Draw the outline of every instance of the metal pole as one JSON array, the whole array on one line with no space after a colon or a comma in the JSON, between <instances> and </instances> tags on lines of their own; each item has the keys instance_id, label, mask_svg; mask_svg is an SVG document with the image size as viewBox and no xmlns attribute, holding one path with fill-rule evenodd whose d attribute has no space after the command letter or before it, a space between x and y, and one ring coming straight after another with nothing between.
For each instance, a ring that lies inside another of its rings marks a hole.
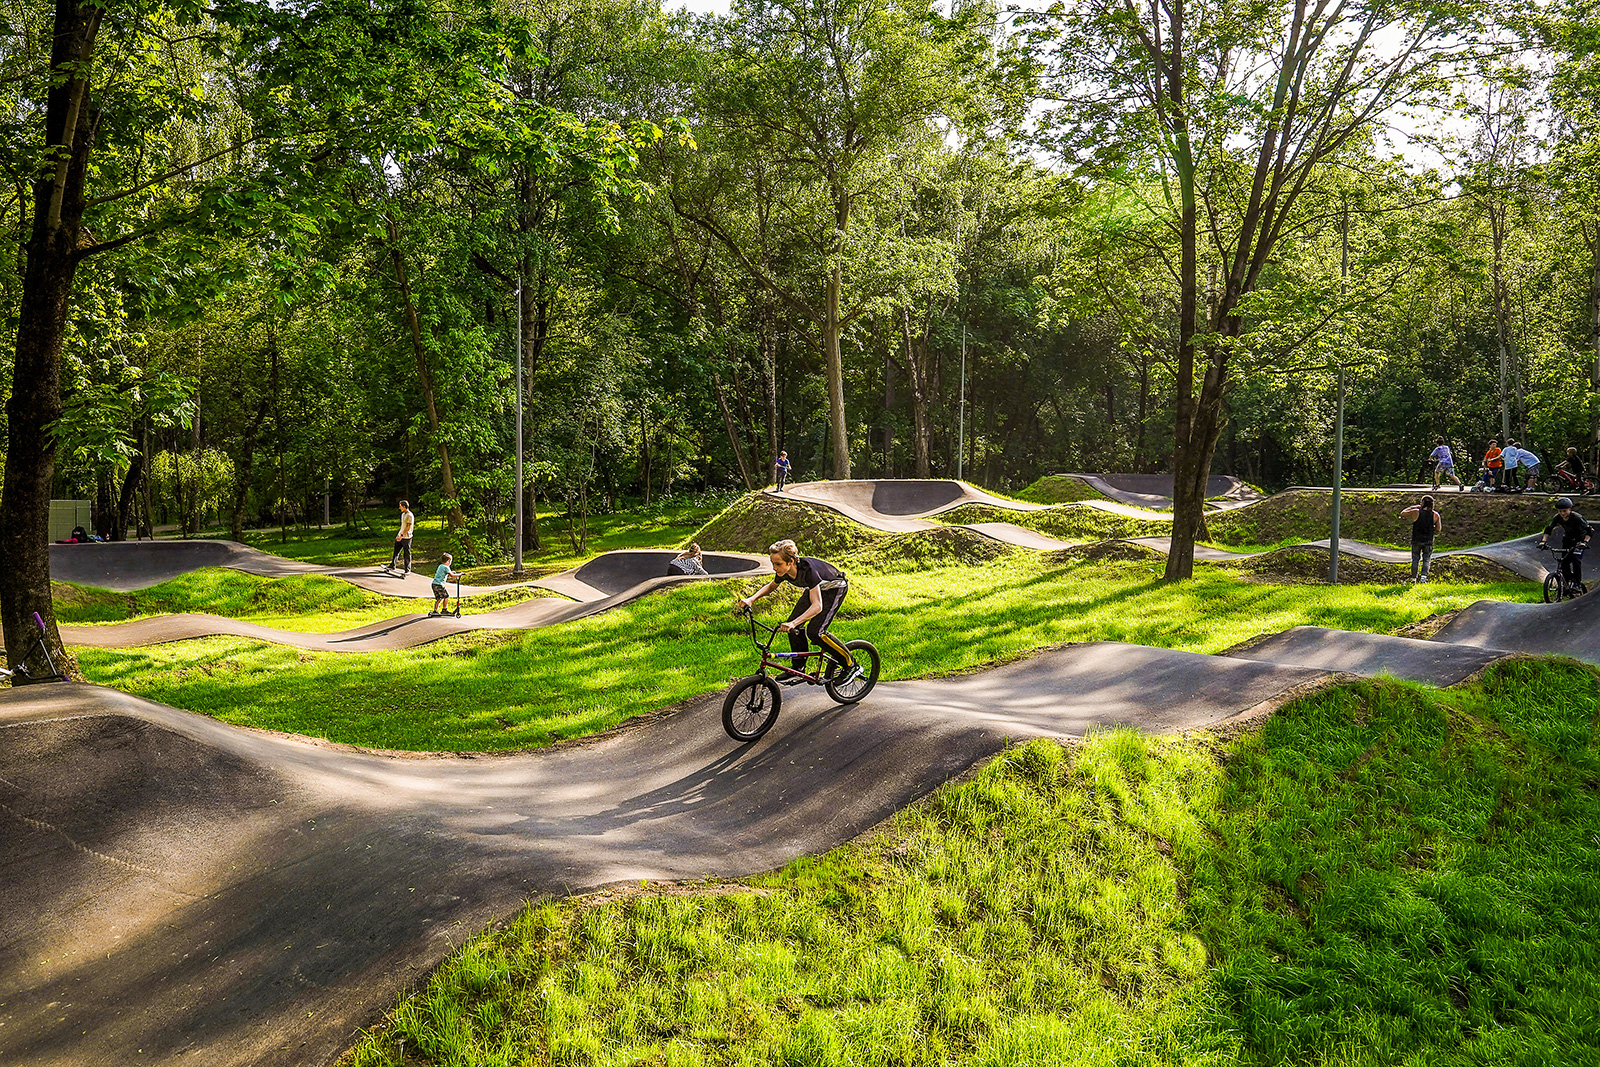
<instances>
[{"instance_id":1,"label":"metal pole","mask_svg":"<svg viewBox=\"0 0 1600 1067\"><path fill-rule=\"evenodd\" d=\"M1341 363L1338 367L1338 391L1336 424L1335 469L1332 503L1332 521L1330 543L1330 582L1337 585L1339 581L1339 557L1340 535L1345 388L1344 368Z\"/></svg>"},{"instance_id":2,"label":"metal pole","mask_svg":"<svg viewBox=\"0 0 1600 1067\"><path fill-rule=\"evenodd\" d=\"M960 378L958 408L958 441L956 453L956 475L958 480L963 479L964 435L965 385L967 327L963 321L960 362Z\"/></svg>"},{"instance_id":3,"label":"metal pole","mask_svg":"<svg viewBox=\"0 0 1600 1067\"><path fill-rule=\"evenodd\" d=\"M523 379L522 368L523 360L521 323L522 317L522 287L519 280L517 291L515 373L516 400L515 415L515 436L516 440L515 469L515 540L513 577L520 578L524 575L523 555L524 521L523 424Z\"/></svg>"}]
</instances>

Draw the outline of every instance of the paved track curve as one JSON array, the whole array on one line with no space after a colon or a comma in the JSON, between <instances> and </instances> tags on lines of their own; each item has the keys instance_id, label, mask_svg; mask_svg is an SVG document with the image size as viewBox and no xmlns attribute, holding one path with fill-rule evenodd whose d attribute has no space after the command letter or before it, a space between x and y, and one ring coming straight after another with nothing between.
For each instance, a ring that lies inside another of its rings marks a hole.
<instances>
[{"instance_id":1,"label":"paved track curve","mask_svg":"<svg viewBox=\"0 0 1600 1067\"><path fill-rule=\"evenodd\" d=\"M1046 510L1046 506L1001 500L963 482L948 480L899 480L803 483L788 488L783 494L767 494L798 500L826 508L875 529L891 532L910 532L947 526L927 518L970 502L1022 511ZM1477 547L1436 551L1433 557L1472 556L1490 560L1528 579L1543 580L1551 558L1536 551L1537 535ZM1057 539L1011 523L992 522L960 525L1000 542L1044 551L1065 549L1082 543ZM1341 554L1384 563L1410 564L1410 552L1348 539L1341 539ZM1196 545L1195 559L1213 562L1238 562L1285 550L1234 552ZM1146 546L1164 553L1170 549L1170 537L1115 539ZM1330 549L1329 540L1303 542L1289 548ZM1149 514L1127 507L1126 512L1148 519ZM1093 505L1109 510L1118 505Z\"/></svg>"},{"instance_id":2,"label":"paved track curve","mask_svg":"<svg viewBox=\"0 0 1600 1067\"><path fill-rule=\"evenodd\" d=\"M135 592L209 566L218 566L264 577L290 577L299 574L325 574L374 593L425 600L434 598L434 571L389 572L374 566L321 566L281 557L236 541L113 541L108 544L50 544L50 576L57 582L74 582L122 593ZM583 596L581 586L564 580L576 570L557 575L508 585L461 585L461 597L470 597L531 584L582 600L597 600L611 593L594 592Z\"/></svg>"},{"instance_id":3,"label":"paved track curve","mask_svg":"<svg viewBox=\"0 0 1600 1067\"><path fill-rule=\"evenodd\" d=\"M573 893L616 881L746 875L843 842L1012 740L1124 725L1152 731L1184 730L1253 711L1346 669L1451 684L1508 651L1300 628L1227 658L1108 643L1073 646L963 677L884 684L862 705L841 709L816 692L793 693L775 729L757 745L733 746L721 731L717 694L653 721L588 742L536 753L475 758L383 756L246 730L99 687L63 684L0 692L0 870L0 1063L36 1065L149 1062L202 1065L327 1063L458 942L530 896ZM1589 600L1567 610L1590 619Z\"/></svg>"},{"instance_id":4,"label":"paved track curve","mask_svg":"<svg viewBox=\"0 0 1600 1067\"><path fill-rule=\"evenodd\" d=\"M1069 473L1060 476L1077 480L1109 499L1142 508L1170 510L1173 506L1173 477L1169 474L1108 474ZM1235 476L1213 475L1207 479L1207 500L1214 506L1236 507L1264 497Z\"/></svg>"},{"instance_id":5,"label":"paved track curve","mask_svg":"<svg viewBox=\"0 0 1600 1067\"><path fill-rule=\"evenodd\" d=\"M604 554L576 569L540 582L577 599L537 598L491 611L439 617L414 612L336 633L314 633L290 631L204 613L169 614L121 623L59 627L63 640L70 645L106 648L134 647L209 636L231 635L311 650L339 652L387 651L418 646L462 633L483 630L525 630L575 620L623 605L666 586L708 579L696 576L661 576L668 560L677 554L669 550L627 550ZM704 563L712 578L758 575L771 572L768 557L733 553L705 553Z\"/></svg>"}]
</instances>

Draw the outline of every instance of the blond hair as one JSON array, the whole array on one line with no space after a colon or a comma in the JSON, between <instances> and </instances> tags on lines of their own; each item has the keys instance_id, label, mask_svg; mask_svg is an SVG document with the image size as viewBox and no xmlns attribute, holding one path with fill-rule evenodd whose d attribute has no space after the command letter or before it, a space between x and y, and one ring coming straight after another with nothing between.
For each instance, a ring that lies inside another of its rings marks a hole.
<instances>
[{"instance_id":1,"label":"blond hair","mask_svg":"<svg viewBox=\"0 0 1600 1067\"><path fill-rule=\"evenodd\" d=\"M785 539L772 544L769 548L769 555L776 555L785 562L794 562L798 557L798 552L796 544L793 540Z\"/></svg>"}]
</instances>

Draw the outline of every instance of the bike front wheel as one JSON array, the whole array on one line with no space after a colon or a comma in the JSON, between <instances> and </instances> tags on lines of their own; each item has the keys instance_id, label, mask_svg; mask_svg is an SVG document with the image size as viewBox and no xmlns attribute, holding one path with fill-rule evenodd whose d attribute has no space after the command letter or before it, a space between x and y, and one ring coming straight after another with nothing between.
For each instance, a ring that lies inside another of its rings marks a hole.
<instances>
[{"instance_id":1,"label":"bike front wheel","mask_svg":"<svg viewBox=\"0 0 1600 1067\"><path fill-rule=\"evenodd\" d=\"M743 678L732 687L725 697L723 705L723 724L730 737L741 742L750 742L759 738L769 730L777 718L781 704L781 691L776 683L765 675L756 674Z\"/></svg>"},{"instance_id":2,"label":"bike front wheel","mask_svg":"<svg viewBox=\"0 0 1600 1067\"><path fill-rule=\"evenodd\" d=\"M827 693L838 703L853 703L862 699L875 687L880 671L880 659L878 651L870 642L863 640L854 640L846 643L845 648L850 651L856 663L861 668L861 674L845 682L831 680L826 683Z\"/></svg>"},{"instance_id":3,"label":"bike front wheel","mask_svg":"<svg viewBox=\"0 0 1600 1067\"><path fill-rule=\"evenodd\" d=\"M1545 578L1543 589L1544 603L1553 603L1561 600L1561 584L1560 577L1555 574L1550 574Z\"/></svg>"}]
</instances>

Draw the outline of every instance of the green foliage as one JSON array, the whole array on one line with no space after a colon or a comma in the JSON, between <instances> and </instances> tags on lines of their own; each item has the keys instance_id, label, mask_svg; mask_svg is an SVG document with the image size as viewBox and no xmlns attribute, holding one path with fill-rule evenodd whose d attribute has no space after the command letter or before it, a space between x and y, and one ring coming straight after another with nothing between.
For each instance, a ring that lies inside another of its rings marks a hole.
<instances>
[{"instance_id":1,"label":"green foliage","mask_svg":"<svg viewBox=\"0 0 1600 1067\"><path fill-rule=\"evenodd\" d=\"M234 485L234 466L228 456L216 450L204 449L197 452L160 452L152 460L150 476L157 506L172 511L185 533L198 533L206 515L219 509L232 492Z\"/></svg>"}]
</instances>

